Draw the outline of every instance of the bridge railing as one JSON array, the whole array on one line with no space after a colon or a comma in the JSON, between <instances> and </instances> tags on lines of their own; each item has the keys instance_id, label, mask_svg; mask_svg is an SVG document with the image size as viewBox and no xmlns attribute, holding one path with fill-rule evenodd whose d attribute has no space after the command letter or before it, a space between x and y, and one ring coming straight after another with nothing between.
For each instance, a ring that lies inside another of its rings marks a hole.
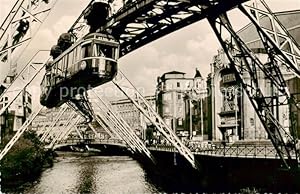
<instances>
[{"instance_id":1,"label":"bridge railing","mask_svg":"<svg viewBox=\"0 0 300 194\"><path fill-rule=\"evenodd\" d=\"M279 157L274 147L270 144L266 143L258 144L247 143L235 144L231 144L233 145L227 144L218 143L216 144L199 144L187 145L192 152L196 155L218 156L221 157L228 157L251 158L256 158L275 159L279 159ZM154 145L150 145L149 148L151 150L163 151L172 152L176 152L176 149L171 145L160 144L156 144ZM295 152L293 155L295 156Z\"/></svg>"},{"instance_id":2,"label":"bridge railing","mask_svg":"<svg viewBox=\"0 0 300 194\"><path fill-rule=\"evenodd\" d=\"M123 145L125 146L126 145L124 141L123 140L115 139L66 139L68 140L64 140L59 143L60 144L72 144L70 145L79 144L98 144L96 143L103 144L108 144Z\"/></svg>"}]
</instances>

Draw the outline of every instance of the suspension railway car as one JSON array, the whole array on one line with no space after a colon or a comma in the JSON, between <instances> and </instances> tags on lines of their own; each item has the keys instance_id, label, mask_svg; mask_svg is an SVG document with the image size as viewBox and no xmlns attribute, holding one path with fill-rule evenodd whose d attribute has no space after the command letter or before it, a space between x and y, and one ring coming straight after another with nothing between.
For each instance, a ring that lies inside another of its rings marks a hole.
<instances>
[{"instance_id":1,"label":"suspension railway car","mask_svg":"<svg viewBox=\"0 0 300 194\"><path fill-rule=\"evenodd\" d=\"M46 69L46 74L45 74L41 84L41 93L40 100L41 104L49 108L57 107L69 100L74 99L77 94L81 94L87 90L98 86L112 80L117 75L117 62L119 55L119 43L110 35L98 33L91 33L75 43L54 59L54 60Z\"/></svg>"}]
</instances>

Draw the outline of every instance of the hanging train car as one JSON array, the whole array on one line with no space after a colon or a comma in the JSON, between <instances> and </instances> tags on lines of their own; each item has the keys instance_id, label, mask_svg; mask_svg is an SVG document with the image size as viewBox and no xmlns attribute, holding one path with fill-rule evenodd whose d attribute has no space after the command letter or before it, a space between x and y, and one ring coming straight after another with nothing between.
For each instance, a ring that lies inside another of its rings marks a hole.
<instances>
[{"instance_id":1,"label":"hanging train car","mask_svg":"<svg viewBox=\"0 0 300 194\"><path fill-rule=\"evenodd\" d=\"M40 103L49 108L57 107L69 100L74 99L77 94L81 94L89 89L93 88L110 81L117 75L117 62L119 55L119 43L110 35L99 33L91 33L75 43L64 51L64 52L55 58L51 65L47 65L45 74L41 84L41 90Z\"/></svg>"}]
</instances>

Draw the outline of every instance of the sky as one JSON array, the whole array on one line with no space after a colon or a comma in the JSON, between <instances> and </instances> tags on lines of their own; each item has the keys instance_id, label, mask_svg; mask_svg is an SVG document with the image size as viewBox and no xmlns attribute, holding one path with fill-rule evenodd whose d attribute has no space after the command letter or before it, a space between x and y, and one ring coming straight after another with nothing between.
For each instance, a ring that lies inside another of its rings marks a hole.
<instances>
[{"instance_id":1,"label":"sky","mask_svg":"<svg viewBox=\"0 0 300 194\"><path fill-rule=\"evenodd\" d=\"M220 46L206 19L196 23L165 36L138 49L125 56L119 60L119 67L135 86L139 88L143 88L144 95L150 95L155 93L156 78L166 72L175 70L185 72L187 77L193 77L197 67L205 78L210 71L210 63L212 63L212 59ZM30 54L32 50L43 49L50 49L52 45L56 44L58 36L69 29L89 1L87 0L59 0L53 10L28 48ZM265 0L274 12L300 9L300 0ZM239 29L246 25L248 21L242 17L238 10L232 10L229 15L235 29ZM14 0L0 0L0 22L2 22L11 8ZM30 56L25 56L20 58L18 64L24 64ZM6 71L5 64L1 64L0 75L4 75ZM35 87L39 87L39 82L37 82ZM109 84L105 87L111 87Z\"/></svg>"}]
</instances>

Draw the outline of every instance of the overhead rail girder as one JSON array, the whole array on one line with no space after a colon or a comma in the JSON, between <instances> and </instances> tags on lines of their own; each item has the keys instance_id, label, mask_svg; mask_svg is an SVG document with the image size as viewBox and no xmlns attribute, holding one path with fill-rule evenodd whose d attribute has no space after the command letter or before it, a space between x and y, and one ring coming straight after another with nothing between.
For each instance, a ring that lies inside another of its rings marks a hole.
<instances>
[{"instance_id":1,"label":"overhead rail girder","mask_svg":"<svg viewBox=\"0 0 300 194\"><path fill-rule=\"evenodd\" d=\"M188 1L172 0L168 1L156 0L140 0L124 6L110 17L107 22L99 31L105 31L111 34L120 41L120 49L121 47L120 55L121 57L138 48L143 46L148 43L174 31L206 18L207 15L215 14L216 15L230 10L236 7L240 4L249 0L235 0L231 1L219 0L211 1L209 0ZM79 38L85 33L88 29L83 20L84 11L69 30L71 32Z\"/></svg>"}]
</instances>

